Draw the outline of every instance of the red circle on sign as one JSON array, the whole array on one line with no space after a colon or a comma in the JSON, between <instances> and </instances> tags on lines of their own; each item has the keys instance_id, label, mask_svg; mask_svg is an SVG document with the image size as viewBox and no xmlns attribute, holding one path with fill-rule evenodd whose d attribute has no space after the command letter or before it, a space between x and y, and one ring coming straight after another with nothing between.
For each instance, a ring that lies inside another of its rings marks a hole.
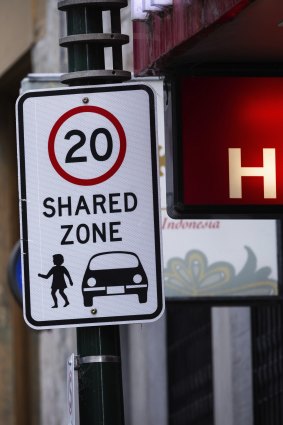
<instances>
[{"instance_id":1,"label":"red circle on sign","mask_svg":"<svg viewBox=\"0 0 283 425\"><path fill-rule=\"evenodd\" d=\"M68 111L59 118L54 125L50 133L48 143L48 151L50 160L54 168L60 176L71 183L78 185L87 186L102 183L114 175L120 167L124 159L126 151L126 138L124 130L122 126L116 117L108 111L102 108L95 106L79 106ZM110 121L115 127L119 137L120 145L119 153L116 161L109 170L100 176L88 179L84 179L73 176L65 171L59 163L55 153L55 139L59 129L66 120L75 115L84 112L89 112L101 115Z\"/></svg>"}]
</instances>

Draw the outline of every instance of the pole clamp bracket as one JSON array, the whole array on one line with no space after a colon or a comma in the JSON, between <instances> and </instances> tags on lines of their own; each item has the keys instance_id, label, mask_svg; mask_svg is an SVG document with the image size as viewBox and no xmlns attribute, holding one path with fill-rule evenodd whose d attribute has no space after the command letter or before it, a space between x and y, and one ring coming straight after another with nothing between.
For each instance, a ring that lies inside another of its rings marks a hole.
<instances>
[{"instance_id":1,"label":"pole clamp bracket","mask_svg":"<svg viewBox=\"0 0 283 425\"><path fill-rule=\"evenodd\" d=\"M119 363L122 361L121 360L120 356L110 355L105 355L89 356L85 356L83 357L79 355L75 355L75 370L78 370L79 368L82 364L95 363Z\"/></svg>"}]
</instances>

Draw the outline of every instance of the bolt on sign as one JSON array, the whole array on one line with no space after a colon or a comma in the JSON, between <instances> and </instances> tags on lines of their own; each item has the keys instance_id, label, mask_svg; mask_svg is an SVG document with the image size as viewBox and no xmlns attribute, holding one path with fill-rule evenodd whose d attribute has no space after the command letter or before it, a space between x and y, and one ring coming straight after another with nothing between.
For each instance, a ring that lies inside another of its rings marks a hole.
<instances>
[{"instance_id":1,"label":"bolt on sign","mask_svg":"<svg viewBox=\"0 0 283 425\"><path fill-rule=\"evenodd\" d=\"M174 141L173 150L173 159L168 161L175 164L171 172L171 187L168 198L170 202L168 212L172 217L192 218L196 217L243 218L280 218L283 211L283 150L282 146L283 136L283 81L282 77L204 76L187 76L180 78L176 86L175 101L173 108L178 111L176 122L173 122Z\"/></svg>"},{"instance_id":2,"label":"bolt on sign","mask_svg":"<svg viewBox=\"0 0 283 425\"><path fill-rule=\"evenodd\" d=\"M155 91L147 84L131 84L27 92L19 98L17 105L19 179L20 191L21 231L25 319L32 328L44 328L129 323L155 320L161 315L163 308L160 237L157 155L156 140L157 135Z\"/></svg>"}]
</instances>

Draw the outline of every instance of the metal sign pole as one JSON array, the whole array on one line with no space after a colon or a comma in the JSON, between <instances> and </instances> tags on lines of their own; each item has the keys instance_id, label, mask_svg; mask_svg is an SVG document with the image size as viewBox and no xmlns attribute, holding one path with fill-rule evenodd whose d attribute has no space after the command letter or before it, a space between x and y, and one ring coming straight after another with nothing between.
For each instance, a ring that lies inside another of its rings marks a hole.
<instances>
[{"instance_id":1,"label":"metal sign pole","mask_svg":"<svg viewBox=\"0 0 283 425\"><path fill-rule=\"evenodd\" d=\"M120 355L120 349L119 326L77 328L77 347L79 355L79 395L80 423L86 425L124 425L124 419L122 381Z\"/></svg>"},{"instance_id":2,"label":"metal sign pole","mask_svg":"<svg viewBox=\"0 0 283 425\"><path fill-rule=\"evenodd\" d=\"M128 42L128 36L121 34L120 8L127 6L127 0L65 0L58 3L58 8L66 12L67 16L67 36L60 40L61 45L68 48L68 73L62 77L62 82L71 85L81 85L120 82L130 79L131 73L123 70L122 57L122 45ZM119 330L119 326L77 328L77 340L79 379L79 390L80 424L85 425L124 425L124 419ZM104 47L112 47L113 69L105 71ZM106 10L110 11L111 19L111 33L107 34L103 33L103 12ZM91 311L96 315L96 308Z\"/></svg>"}]
</instances>

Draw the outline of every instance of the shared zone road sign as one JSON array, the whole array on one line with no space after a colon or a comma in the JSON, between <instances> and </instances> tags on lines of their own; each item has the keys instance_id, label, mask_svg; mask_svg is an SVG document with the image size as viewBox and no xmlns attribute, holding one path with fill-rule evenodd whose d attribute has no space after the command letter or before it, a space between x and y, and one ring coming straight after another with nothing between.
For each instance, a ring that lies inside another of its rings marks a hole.
<instances>
[{"instance_id":1,"label":"shared zone road sign","mask_svg":"<svg viewBox=\"0 0 283 425\"><path fill-rule=\"evenodd\" d=\"M18 156L20 196L21 238L25 319L31 327L40 329L45 328L101 325L150 321L159 317L163 310L162 267L161 257L158 182L159 177L158 166L155 90L147 84L129 84L31 91L22 95L17 101Z\"/></svg>"}]
</instances>

